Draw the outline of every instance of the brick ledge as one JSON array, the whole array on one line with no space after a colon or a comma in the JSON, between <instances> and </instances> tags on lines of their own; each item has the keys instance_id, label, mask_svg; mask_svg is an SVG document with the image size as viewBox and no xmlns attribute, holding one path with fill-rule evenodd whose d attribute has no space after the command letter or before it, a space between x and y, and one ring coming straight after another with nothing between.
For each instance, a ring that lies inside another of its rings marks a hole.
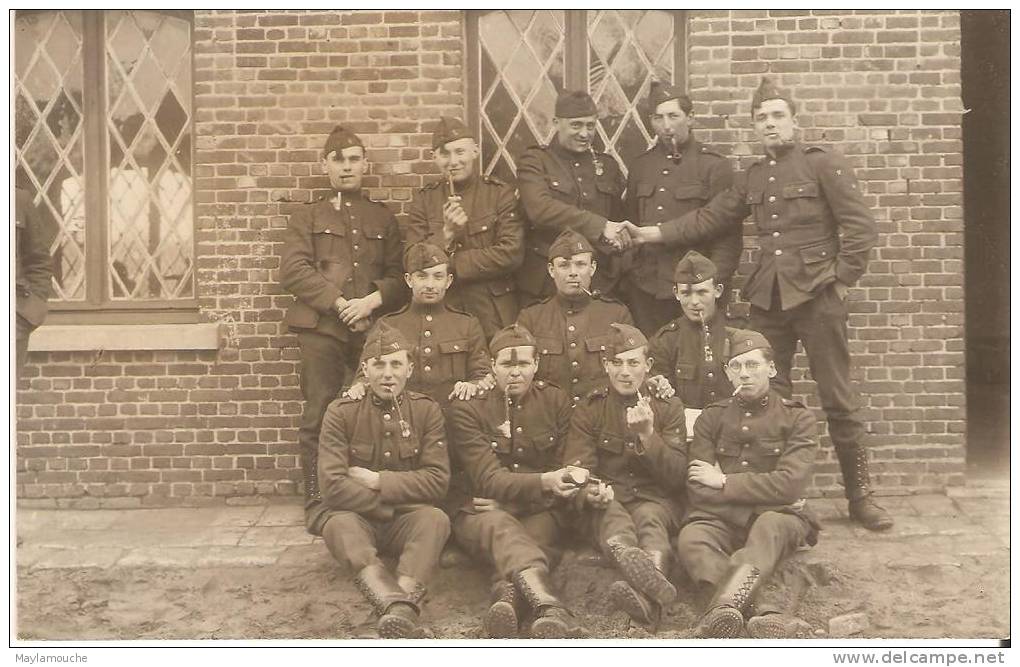
<instances>
[{"instance_id":1,"label":"brick ledge","mask_svg":"<svg viewBox=\"0 0 1020 667\"><path fill-rule=\"evenodd\" d=\"M29 340L29 351L87 351L110 350L218 350L220 344L219 323L186 323L182 324L97 325L43 325L34 331Z\"/></svg>"}]
</instances>

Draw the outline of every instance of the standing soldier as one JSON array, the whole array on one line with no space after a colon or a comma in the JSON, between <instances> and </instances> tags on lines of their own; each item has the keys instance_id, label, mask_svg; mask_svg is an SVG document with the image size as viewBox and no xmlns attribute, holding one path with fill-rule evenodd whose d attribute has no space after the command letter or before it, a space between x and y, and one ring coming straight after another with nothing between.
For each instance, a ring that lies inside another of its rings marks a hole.
<instances>
[{"instance_id":1,"label":"standing soldier","mask_svg":"<svg viewBox=\"0 0 1020 667\"><path fill-rule=\"evenodd\" d=\"M16 188L15 212L16 312L16 371L19 376L27 359L29 336L33 330L43 323L48 311L47 301L50 295L53 270L53 262L49 251L54 232L40 210L33 203L31 194L27 190Z\"/></svg>"},{"instance_id":2,"label":"standing soldier","mask_svg":"<svg viewBox=\"0 0 1020 667\"><path fill-rule=\"evenodd\" d=\"M596 133L597 110L593 99L584 91L564 91L557 98L553 122L557 134L548 146L531 146L518 160L517 173L521 204L528 223L523 266L517 275L524 305L532 303L555 293L544 269L550 245L560 233L568 229L577 232L599 248L595 258L602 268L595 282L595 290L609 295L615 288L619 277L619 260L609 254L630 244L621 222L623 213L622 197L626 182L617 161L608 154L596 152L593 145Z\"/></svg>"},{"instance_id":3,"label":"standing soldier","mask_svg":"<svg viewBox=\"0 0 1020 667\"><path fill-rule=\"evenodd\" d=\"M708 404L729 396L732 390L724 370L728 344L725 314L719 310L719 300L724 288L723 284L714 282L718 272L714 263L696 251L691 250L677 263L674 275L674 293L681 307L682 314L659 330L650 340L650 354L653 360L652 373L656 374L653 380L661 382L660 378L670 381L687 409L701 410Z\"/></svg>"},{"instance_id":4,"label":"standing soldier","mask_svg":"<svg viewBox=\"0 0 1020 667\"><path fill-rule=\"evenodd\" d=\"M330 200L322 200L300 208L290 218L284 240L280 271L281 285L296 297L283 320L297 335L301 361L301 388L305 403L299 434L300 455L305 487L306 523L313 535L322 510L315 471L319 433L325 408L355 371L365 332L374 316L397 305L403 295L400 265L401 246L396 218L385 206L361 195L361 182L367 167L364 145L357 135L338 125L328 137L323 150L323 167L337 196Z\"/></svg>"},{"instance_id":5,"label":"standing soldier","mask_svg":"<svg viewBox=\"0 0 1020 667\"><path fill-rule=\"evenodd\" d=\"M433 505L444 498L449 480L449 466L442 413L437 403L423 394L404 391L408 376L414 371L406 339L383 321L373 329L364 347L361 364L371 386L368 395L360 399L340 398L329 405L323 421L318 462L324 508L318 527L332 556L356 571L356 583L379 616L378 631L383 638L421 637L418 619L425 590L450 531L448 517ZM397 556L396 576L379 560L379 551Z\"/></svg>"},{"instance_id":6,"label":"standing soldier","mask_svg":"<svg viewBox=\"0 0 1020 667\"><path fill-rule=\"evenodd\" d=\"M610 384L591 392L574 411L563 460L569 465L583 468L598 476L603 485L590 485L585 499L595 510L595 530L598 546L615 562L627 581L618 581L609 589L613 602L636 621L657 626L663 606L673 603L677 593L668 578L671 561L670 538L678 531L681 512L676 502L682 498L687 464L685 415L682 402L675 398L655 398L644 383L652 365L644 335L633 326L613 322L605 354L604 368Z\"/></svg>"},{"instance_id":7,"label":"standing soldier","mask_svg":"<svg viewBox=\"0 0 1020 667\"><path fill-rule=\"evenodd\" d=\"M694 123L691 100L678 87L652 82L647 104L653 129L657 138L654 145L629 165L627 192L627 216L639 226L655 226L701 207L713 197L731 186L733 181L732 166L726 158L696 140L691 129ZM681 313L674 298L672 277L674 268L687 249L683 244L638 246L626 257L629 267L625 283L626 301L640 329L649 336ZM721 286L720 307L725 308L732 277L737 268L742 247L742 234L739 226L734 226L715 238L699 243L697 248L717 265L716 284Z\"/></svg>"},{"instance_id":8,"label":"standing soldier","mask_svg":"<svg viewBox=\"0 0 1020 667\"><path fill-rule=\"evenodd\" d=\"M443 178L422 188L411 201L406 245L425 240L446 249L449 255L449 271L456 279L447 297L449 304L478 317L487 341L499 329L512 323L518 314L518 302L513 274L523 261L523 226L517 215L517 201L515 188L492 177L479 174L477 142L464 125L455 118L441 117L433 136L433 154L435 163Z\"/></svg>"},{"instance_id":9,"label":"standing soldier","mask_svg":"<svg viewBox=\"0 0 1020 667\"><path fill-rule=\"evenodd\" d=\"M704 600L713 595L698 627L698 637L738 637L744 631L744 615L779 562L805 543L813 545L817 540L818 523L808 513L803 495L810 482L818 446L816 421L811 411L798 402L781 397L768 383L777 374L769 342L757 331L733 330L730 341L731 356L726 373L736 390L733 396L709 405L696 422L687 481L688 503L687 522L677 538L677 554ZM759 602L747 628L753 638L785 637L794 620Z\"/></svg>"},{"instance_id":10,"label":"standing soldier","mask_svg":"<svg viewBox=\"0 0 1020 667\"><path fill-rule=\"evenodd\" d=\"M520 621L530 608L533 618L529 635L538 638L561 638L581 633L568 609L552 590L548 577L556 554L554 545L568 525L566 510L556 502L574 496L579 488L569 482L569 471L559 467L570 418L570 400L563 391L543 381L533 381L539 365L534 337L522 326L515 324L496 333L489 347L496 388L467 400L452 403L448 428L453 446L453 456L467 472L471 492L452 521L454 538L469 553L493 565L495 580L491 605L483 620L487 637L518 637Z\"/></svg>"},{"instance_id":11,"label":"standing soldier","mask_svg":"<svg viewBox=\"0 0 1020 667\"><path fill-rule=\"evenodd\" d=\"M751 327L765 335L775 350L778 389L788 397L791 392L790 371L798 340L803 342L842 471L851 519L872 530L887 530L894 524L890 515L873 500L858 396L851 383L846 301L847 290L865 273L869 253L877 238L875 220L862 197L853 170L843 158L819 146L805 146L796 141L797 122L793 100L764 79L752 98L752 121L767 154L738 177L736 185L718 196L707 206L660 227L631 228L639 243L660 242L695 244L741 224L744 218L753 214L761 248L757 266L744 287L743 297L751 303Z\"/></svg>"},{"instance_id":12,"label":"standing soldier","mask_svg":"<svg viewBox=\"0 0 1020 667\"><path fill-rule=\"evenodd\" d=\"M566 391L575 404L592 389L605 380L601 360L606 347L610 324L614 322L633 324L630 313L623 304L592 293L589 287L599 266L594 258L594 249L585 237L569 229L561 233L549 248L547 270L555 285L556 294L521 311L518 322L535 335L542 361L538 370L538 378L555 384Z\"/></svg>"},{"instance_id":13,"label":"standing soldier","mask_svg":"<svg viewBox=\"0 0 1020 667\"><path fill-rule=\"evenodd\" d=\"M449 259L441 249L429 243L415 243L404 252L405 279L411 290L411 303L396 312L380 319L399 331L412 345L410 353L416 371L409 381L409 389L428 395L444 407L455 397L470 398L481 386L490 387L488 376L489 364L485 340L478 320L472 315L447 307L444 300L453 278L448 272ZM345 394L353 398L360 398L364 395L367 382L362 373Z\"/></svg>"}]
</instances>

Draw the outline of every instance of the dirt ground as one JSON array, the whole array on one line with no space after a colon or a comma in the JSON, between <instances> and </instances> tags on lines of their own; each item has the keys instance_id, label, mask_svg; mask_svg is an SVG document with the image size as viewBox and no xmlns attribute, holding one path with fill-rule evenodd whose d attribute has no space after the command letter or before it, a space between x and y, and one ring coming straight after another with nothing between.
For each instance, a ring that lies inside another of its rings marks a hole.
<instances>
[{"instance_id":1,"label":"dirt ground","mask_svg":"<svg viewBox=\"0 0 1020 667\"><path fill-rule=\"evenodd\" d=\"M372 637L369 606L354 588L349 573L326 556L303 563L257 567L182 569L137 568L18 570L17 635L24 640L224 639L335 639ZM1004 638L1009 634L1009 550L973 542L974 535L920 536L909 539L883 539L879 536L825 542L824 531L820 546L798 554L777 573L775 581L798 600L796 614L810 623L816 637L827 636L829 618L864 611L871 625L858 636L892 638ZM624 614L609 609L607 590L616 576L588 550L568 551L554 575L554 582L594 638L650 638L644 629L631 626ZM480 616L486 605L488 579L480 567L462 565L439 570L425 608L424 621L440 638L481 638ZM658 638L687 638L696 619L689 584L678 579L680 599L665 616Z\"/></svg>"}]
</instances>

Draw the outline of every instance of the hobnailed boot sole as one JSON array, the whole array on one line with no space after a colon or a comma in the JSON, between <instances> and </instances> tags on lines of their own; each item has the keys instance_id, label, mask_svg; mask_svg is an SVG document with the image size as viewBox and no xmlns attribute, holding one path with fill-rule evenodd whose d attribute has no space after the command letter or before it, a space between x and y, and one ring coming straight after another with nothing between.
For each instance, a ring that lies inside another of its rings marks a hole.
<instances>
[{"instance_id":1,"label":"hobnailed boot sole","mask_svg":"<svg viewBox=\"0 0 1020 667\"><path fill-rule=\"evenodd\" d=\"M732 607L716 607L707 613L700 625L699 637L708 638L733 638L740 637L744 630L744 618L740 611Z\"/></svg>"},{"instance_id":2,"label":"hobnailed boot sole","mask_svg":"<svg viewBox=\"0 0 1020 667\"><path fill-rule=\"evenodd\" d=\"M381 638L389 639L416 638L419 634L420 630L416 623L405 617L387 613L381 616L377 625L378 633Z\"/></svg>"},{"instance_id":3,"label":"hobnailed boot sole","mask_svg":"<svg viewBox=\"0 0 1020 667\"><path fill-rule=\"evenodd\" d=\"M616 557L617 563L630 584L640 592L647 596L663 607L670 605L676 600L677 594L675 587L655 565L651 557L643 550L637 547L627 547L620 550Z\"/></svg>"},{"instance_id":4,"label":"hobnailed boot sole","mask_svg":"<svg viewBox=\"0 0 1020 667\"><path fill-rule=\"evenodd\" d=\"M625 612L632 620L645 625L653 625L655 621L655 614L650 601L645 598L626 582L616 581L611 585L609 592L611 603L617 608Z\"/></svg>"},{"instance_id":5,"label":"hobnailed boot sole","mask_svg":"<svg viewBox=\"0 0 1020 667\"><path fill-rule=\"evenodd\" d=\"M533 621L530 631L530 637L537 639L558 639L567 638L570 633L568 625L562 620L558 618L550 616L540 616Z\"/></svg>"},{"instance_id":6,"label":"hobnailed boot sole","mask_svg":"<svg viewBox=\"0 0 1020 667\"><path fill-rule=\"evenodd\" d=\"M483 618L484 630L488 638L516 638L518 634L519 623L514 606L509 602L502 599L492 604Z\"/></svg>"},{"instance_id":7,"label":"hobnailed boot sole","mask_svg":"<svg viewBox=\"0 0 1020 667\"><path fill-rule=\"evenodd\" d=\"M798 623L790 617L783 614L767 614L752 617L747 623L747 631L750 638L763 639L779 639L800 638L805 636L803 632L798 630Z\"/></svg>"}]
</instances>

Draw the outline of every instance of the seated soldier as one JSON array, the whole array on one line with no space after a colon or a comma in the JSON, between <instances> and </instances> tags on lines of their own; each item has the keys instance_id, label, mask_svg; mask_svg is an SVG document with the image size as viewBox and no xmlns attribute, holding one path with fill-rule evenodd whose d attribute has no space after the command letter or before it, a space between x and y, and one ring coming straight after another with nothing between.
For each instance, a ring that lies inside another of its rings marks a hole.
<instances>
[{"instance_id":1,"label":"seated soldier","mask_svg":"<svg viewBox=\"0 0 1020 667\"><path fill-rule=\"evenodd\" d=\"M716 282L717 272L714 262L695 251L688 251L676 265L674 273L674 293L682 308L682 315L664 326L652 336L649 342L649 352L653 360L653 382L671 382L688 412L690 426L698 412L708 404L726 397L732 392L724 370L728 342L725 315L718 307L718 301L724 292L724 284Z\"/></svg>"},{"instance_id":2,"label":"seated soldier","mask_svg":"<svg viewBox=\"0 0 1020 667\"><path fill-rule=\"evenodd\" d=\"M398 331L382 321L372 329L360 358L370 392L360 399L342 398L333 401L326 410L319 445L318 468L323 503L327 509L321 533L329 550L339 562L348 563L356 573L356 583L379 616L377 629L382 638L422 637L418 621L424 591L450 532L449 519L435 504L444 499L449 481L449 465L442 414L437 402L422 394L403 391L413 368L407 342ZM397 555L396 577L380 562L379 550Z\"/></svg>"},{"instance_id":3,"label":"seated soldier","mask_svg":"<svg viewBox=\"0 0 1020 667\"><path fill-rule=\"evenodd\" d=\"M571 230L566 230L558 236L549 249L547 270L555 284L556 294L521 311L517 321L535 336L542 360L537 377L561 387L576 403L596 386L605 381L601 361L609 326L611 322L634 323L626 305L590 292L592 279L598 267L593 255L594 249L585 237Z\"/></svg>"},{"instance_id":4,"label":"seated soldier","mask_svg":"<svg viewBox=\"0 0 1020 667\"><path fill-rule=\"evenodd\" d=\"M791 630L793 619L755 600L759 590L781 560L804 544L815 544L819 526L807 510L803 496L811 478L818 445L815 415L798 402L784 398L769 386L776 372L770 345L760 333L747 330L731 330L727 374L735 390L732 397L708 405L697 420L689 455L687 522L677 538L677 555L705 600L712 596L699 625L698 637L738 637L744 632L744 616L753 601L758 613L746 625L751 637L783 637Z\"/></svg>"},{"instance_id":5,"label":"seated soldier","mask_svg":"<svg viewBox=\"0 0 1020 667\"><path fill-rule=\"evenodd\" d=\"M443 250L430 243L415 243L404 252L404 278L411 290L411 302L399 310L380 319L398 330L412 344L410 355L417 372L409 379L408 389L426 394L445 407L453 397L470 398L481 387L492 387L485 341L480 324L474 316L449 307L444 300L454 277L448 272L448 257ZM359 399L365 393L365 377L360 374L345 395Z\"/></svg>"},{"instance_id":6,"label":"seated soldier","mask_svg":"<svg viewBox=\"0 0 1020 667\"><path fill-rule=\"evenodd\" d=\"M490 345L496 388L468 400L451 403L449 427L454 456L470 479L471 493L454 516L453 537L468 552L494 566L493 601L483 622L488 637L517 637L524 614L531 612L530 637L561 638L583 633L562 601L553 593L548 578L554 555L554 544L567 524L565 509L556 501L576 495L578 487L570 481L569 470L558 468L570 417L570 401L563 391L543 381L533 381L538 365L535 339L524 327L515 324L496 333Z\"/></svg>"},{"instance_id":7,"label":"seated soldier","mask_svg":"<svg viewBox=\"0 0 1020 667\"><path fill-rule=\"evenodd\" d=\"M564 454L566 463L587 469L602 480L600 484L589 484L584 500L593 509L598 545L619 568L628 582L616 582L611 589L612 601L639 622L657 626L663 606L673 602L677 593L668 578L671 536L679 527L680 515L676 502L681 497L687 464L684 408L677 398L660 399L652 396L644 382L653 363L647 352L647 340L637 328L613 322L606 346L604 368L610 386L594 390L575 408Z\"/></svg>"}]
</instances>

